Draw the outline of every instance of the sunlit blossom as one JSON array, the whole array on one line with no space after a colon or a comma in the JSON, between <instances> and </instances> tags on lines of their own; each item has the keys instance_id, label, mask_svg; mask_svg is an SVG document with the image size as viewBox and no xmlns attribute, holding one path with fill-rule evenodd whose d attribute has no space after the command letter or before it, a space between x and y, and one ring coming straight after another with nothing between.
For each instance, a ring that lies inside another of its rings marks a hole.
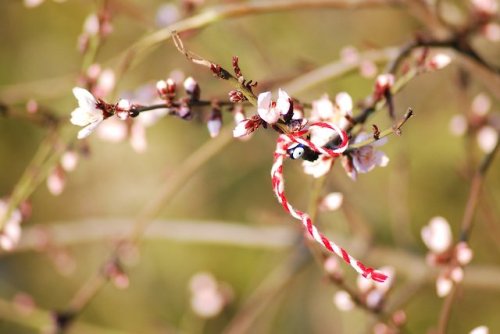
<instances>
[{"instance_id":1,"label":"sunlit blossom","mask_svg":"<svg viewBox=\"0 0 500 334\"><path fill-rule=\"evenodd\" d=\"M79 105L71 114L71 123L78 126L84 127L78 134L78 139L82 139L88 137L97 127L104 119L104 115L102 110L98 108L98 103L94 96L90 92L82 88L76 87L73 89L73 93L77 100Z\"/></svg>"},{"instance_id":2,"label":"sunlit blossom","mask_svg":"<svg viewBox=\"0 0 500 334\"><path fill-rule=\"evenodd\" d=\"M257 110L259 115L265 122L269 124L273 124L277 123L281 116L287 114L290 108L291 99L285 91L279 89L278 97L277 101L272 101L272 96L271 92L266 92L259 94L258 99L257 106Z\"/></svg>"}]
</instances>

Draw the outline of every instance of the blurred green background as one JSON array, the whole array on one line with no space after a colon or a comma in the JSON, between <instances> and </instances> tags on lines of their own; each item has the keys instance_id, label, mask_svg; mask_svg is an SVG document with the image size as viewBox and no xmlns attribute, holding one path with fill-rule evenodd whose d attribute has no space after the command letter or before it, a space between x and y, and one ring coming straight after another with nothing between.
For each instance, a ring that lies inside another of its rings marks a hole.
<instances>
[{"instance_id":1,"label":"blurred green background","mask_svg":"<svg viewBox=\"0 0 500 334\"><path fill-rule=\"evenodd\" d=\"M334 167L323 192L341 191L351 212L374 233L373 244L416 255L424 262L426 250L420 239L420 230L433 216L442 215L450 222L456 241L470 186L462 172L476 168L481 154L474 140L466 152L466 139L452 136L447 128L451 117L469 108L470 100L486 88L472 78L467 91L457 88L458 66L454 64L442 71L419 76L394 99L399 114L411 106L417 115L405 126L402 137L392 137L383 149L392 160L388 167L376 169L353 182L347 177L339 164ZM130 288L122 290L108 284L78 319L97 326L132 333L170 333L173 328L195 332L186 323L197 321L189 306L188 279L198 271L208 271L233 288L234 299L219 316L206 322L204 333L219 333L266 276L285 261L292 249L148 239L140 246L140 262L128 269ZM251 16L219 22L188 36L184 41L193 51L229 68L231 56L238 55L245 76L260 82L280 80L273 89L310 69L338 60L342 48L349 44L361 50L400 45L412 38L421 25L403 10L383 8L348 11L319 9ZM135 153L127 142L111 144L90 136L91 155L80 162L76 171L68 175L66 188L61 196L52 196L43 183L31 198L33 214L23 225L24 229L37 225L70 224L111 219L132 220L154 196L170 174L174 173L191 153L210 139L204 125L196 120L189 122L167 117L147 130L148 150L141 154ZM75 48L85 17L97 8L95 2L79 0L60 3L48 0L38 8L26 9L21 1L5 0L0 3L0 96L3 103L22 107L30 97L66 117L76 105L71 89L75 84L82 58ZM260 130L249 142L235 141L200 169L162 210L159 219L203 224L212 221L225 221L248 226L300 228L298 223L285 214L273 196L269 177L275 134ZM250 333L363 333L370 332L372 317L359 309L343 314L331 301L337 287L324 281L322 270L311 260L258 318ZM75 292L97 269L113 244L108 235L92 242L78 243L66 249L77 266L70 275L62 275L46 252L26 251L0 255L0 299L10 300L19 292L28 293L42 310L63 310ZM169 40L147 55L118 82L118 91L131 90L146 83L154 83L178 69L199 80L204 98L225 97L230 87L207 72L186 61ZM9 195L47 131L21 119L0 118L0 197ZM489 172L484 192L490 218L484 214L486 205L480 204L471 242L475 255L473 265L498 267L500 263L499 231L500 195L500 172L498 158ZM123 13L113 19L113 29L96 60L104 66L116 67L124 50L155 27L156 12L164 1L124 1L134 15ZM490 333L499 333L500 283L486 287L465 285L455 302L450 325L450 333L465 333L482 324L490 326ZM434 284L429 280L405 306L408 316L407 333L423 333L436 325L442 302L435 294ZM356 101L370 94L374 81L354 73L321 84L294 95L302 101L312 101L327 92L331 97L341 91L348 91ZM305 208L312 179L302 173L300 163L288 163L286 172L289 197L298 208ZM337 211L320 215L320 222L327 235L355 239L348 213ZM0 333L33 333L37 331L16 322L0 312ZM491 61L500 59L500 46L478 38L476 42L480 51ZM369 122L385 128L391 124L383 111ZM397 274L396 289L407 290L405 274ZM354 275L344 266L348 282L354 282ZM494 98L492 112L499 112L499 104ZM379 257L377 265L392 265ZM225 124L231 126L231 117L225 114ZM72 332L87 332L75 327Z\"/></svg>"}]
</instances>

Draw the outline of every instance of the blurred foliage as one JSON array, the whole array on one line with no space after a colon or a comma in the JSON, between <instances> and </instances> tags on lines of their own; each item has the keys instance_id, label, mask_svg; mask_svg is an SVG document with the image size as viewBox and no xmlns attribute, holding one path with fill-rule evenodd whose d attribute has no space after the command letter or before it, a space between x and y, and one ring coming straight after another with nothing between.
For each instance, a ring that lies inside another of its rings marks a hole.
<instances>
[{"instance_id":1,"label":"blurred foliage","mask_svg":"<svg viewBox=\"0 0 500 334\"><path fill-rule=\"evenodd\" d=\"M454 137L448 131L449 118L469 107L462 104L486 89L474 81L466 92L457 88L458 65L451 65L443 71L418 77L395 98L398 114L412 106L417 116L405 126L402 137L391 137L384 149L392 160L388 167L377 169L352 183L339 165L334 168L324 192L343 191L346 203L375 231L374 244L406 249L424 259L426 250L420 240L420 230L433 216L441 215L447 218L457 236L469 188L460 171L473 169L481 156L473 141L474 165L468 165L465 139ZM192 33L184 42L196 52L229 68L231 56L238 55L245 75L260 82L277 80L276 88L305 71L338 59L340 50L348 44L361 50L402 44L412 37L419 24L404 11L393 9L370 9L355 11L317 10L268 14L227 20ZM79 318L85 322L135 333L166 333L190 317L187 281L195 272L208 271L234 288L235 300L223 314L205 324L205 332L218 333L267 274L282 263L290 250L263 250L241 247L151 241L142 243L140 262L129 270L131 285L125 291L108 284ZM109 144L91 136L91 153L69 177L63 195L54 198L42 184L32 197L33 215L24 225L66 223L96 218L133 218L155 193L167 176L177 169L191 152L210 139L203 123L166 118L147 131L149 149L143 154L135 153L128 143ZM74 0L61 3L49 1L34 9L26 9L20 0L0 2L0 97L9 104L17 94L25 97L12 102L22 107L29 97L66 117L76 105L71 91L83 60L75 48L84 20L97 6L93 1ZM182 219L199 222L217 220L264 226L294 224L274 199L269 176L275 135L261 130L248 142L235 141L222 153L203 167L162 211L161 218L167 220ZM339 312L331 302L335 287L322 281L322 269L312 262L287 287L257 322L253 333L365 333L371 317L359 310L348 313ZM70 276L62 276L45 253L30 252L1 255L0 263L0 298L11 299L19 290L30 294L42 309L61 310L85 280L93 274L112 245L111 242L78 244L68 250L77 263L76 271ZM204 96L225 98L230 86L183 59L170 40L149 54L118 83L119 92L167 77L172 70L179 70L198 79ZM1 118L0 123L0 195L8 195L36 150L46 130L20 120ZM154 29L156 10L164 2L154 0L124 1L137 15L118 15L113 22L114 29L96 59L105 66L116 67L123 51L138 39ZM464 333L481 324L489 325L491 334L500 332L500 322L496 316L500 301L500 289L495 291L468 288L461 291L453 310L450 333ZM497 160L490 171L485 189L497 218L495 232L479 213L471 242L475 264L500 265L499 247L491 236L498 231L500 200L500 168ZM431 284L423 288L407 305L409 333L423 333L436 324L441 304ZM356 99L369 95L374 82L356 74L330 81L298 94L297 98L308 102L326 92L333 96L340 91L346 90ZM300 208L307 206L307 192L312 180L301 172L300 164L288 163L287 183L291 199ZM398 205L408 205L408 231L414 240L406 245L396 244L398 219L390 212ZM349 234L351 229L345 216L336 212L319 217L328 235ZM28 329L2 319L0 325L1 333L33 333ZM55 79L58 84L41 85L42 95L36 90L24 91L24 83ZM480 41L481 46L494 60L500 53L498 46ZM380 113L370 121L384 128L390 125L386 113ZM499 103L494 101L493 111L499 111Z\"/></svg>"}]
</instances>

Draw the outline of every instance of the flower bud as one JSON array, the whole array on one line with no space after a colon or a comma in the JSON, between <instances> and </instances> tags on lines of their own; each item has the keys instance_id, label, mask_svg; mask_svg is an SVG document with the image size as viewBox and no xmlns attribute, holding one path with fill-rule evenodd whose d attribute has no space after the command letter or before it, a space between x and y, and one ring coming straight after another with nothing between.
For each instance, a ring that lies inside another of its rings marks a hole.
<instances>
[{"instance_id":1,"label":"flower bud","mask_svg":"<svg viewBox=\"0 0 500 334\"><path fill-rule=\"evenodd\" d=\"M60 166L56 166L58 167L54 168L47 178L47 186L49 191L52 195L56 196L60 195L63 191L65 187L66 181L65 173L62 167Z\"/></svg>"},{"instance_id":2,"label":"flower bud","mask_svg":"<svg viewBox=\"0 0 500 334\"><path fill-rule=\"evenodd\" d=\"M390 91L390 90L394 84L395 80L395 78L393 74L382 74L378 76L377 76L375 85L374 94L374 98L375 100L379 100L383 97L384 97L386 93Z\"/></svg>"},{"instance_id":3,"label":"flower bud","mask_svg":"<svg viewBox=\"0 0 500 334\"><path fill-rule=\"evenodd\" d=\"M469 264L473 257L473 253L472 249L468 246L466 242L459 242L461 243L457 244L456 249L455 249L457 261L458 261L460 265L464 266L468 264Z\"/></svg>"},{"instance_id":4,"label":"flower bud","mask_svg":"<svg viewBox=\"0 0 500 334\"><path fill-rule=\"evenodd\" d=\"M333 211L338 209L342 205L343 199L343 194L338 192L334 192L327 195L323 198L319 205L319 209L323 211Z\"/></svg>"},{"instance_id":5,"label":"flower bud","mask_svg":"<svg viewBox=\"0 0 500 334\"><path fill-rule=\"evenodd\" d=\"M130 111L132 106L130 102L131 101L129 101L125 99L120 99L116 106L116 112L115 112L118 118L122 119L120 120L125 120L129 118L130 116Z\"/></svg>"},{"instance_id":6,"label":"flower bud","mask_svg":"<svg viewBox=\"0 0 500 334\"><path fill-rule=\"evenodd\" d=\"M229 95L229 100L234 103L236 103L241 102L246 100L246 98L242 92L238 90L231 90L228 95Z\"/></svg>"},{"instance_id":7,"label":"flower bud","mask_svg":"<svg viewBox=\"0 0 500 334\"><path fill-rule=\"evenodd\" d=\"M200 96L200 88L198 84L192 77L187 77L189 78L186 78L183 85L186 92L189 96L190 96L191 100L199 100Z\"/></svg>"},{"instance_id":8,"label":"flower bud","mask_svg":"<svg viewBox=\"0 0 500 334\"><path fill-rule=\"evenodd\" d=\"M351 297L348 292L342 290L337 292L336 292L333 298L333 301L337 308L341 311L349 311L353 309L355 305L354 304Z\"/></svg>"},{"instance_id":9,"label":"flower bud","mask_svg":"<svg viewBox=\"0 0 500 334\"><path fill-rule=\"evenodd\" d=\"M450 279L443 276L439 276L436 281L436 289L438 297L443 297L447 296L450 292L453 286L453 282Z\"/></svg>"},{"instance_id":10,"label":"flower bud","mask_svg":"<svg viewBox=\"0 0 500 334\"><path fill-rule=\"evenodd\" d=\"M209 119L207 123L207 127L209 131L210 136L213 138L217 136L220 132L220 130L222 126L222 117L221 112L219 108L213 108Z\"/></svg>"}]
</instances>

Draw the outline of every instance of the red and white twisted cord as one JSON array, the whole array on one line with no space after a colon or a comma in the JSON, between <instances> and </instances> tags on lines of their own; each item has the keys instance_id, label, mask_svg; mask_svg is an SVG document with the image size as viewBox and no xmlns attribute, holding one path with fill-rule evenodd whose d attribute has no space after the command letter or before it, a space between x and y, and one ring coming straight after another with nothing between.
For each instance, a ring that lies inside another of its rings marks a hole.
<instances>
[{"instance_id":1,"label":"red and white twisted cord","mask_svg":"<svg viewBox=\"0 0 500 334\"><path fill-rule=\"evenodd\" d=\"M298 143L307 146L314 151L332 157L337 157L348 148L348 137L346 132L335 125L330 123L320 122L311 124L308 131L302 131L291 134L283 134L278 138L276 149L274 155L274 162L271 171L273 190L278 200L286 211L293 217L301 221L309 234L314 240L322 245L331 252L335 253L365 278L378 282L383 282L387 279L387 275L370 267L366 267L364 264L353 257L345 250L322 234L314 225L308 214L294 208L288 201L284 191L283 161L288 155L288 148L293 144ZM336 149L329 149L315 145L310 141L302 137L315 127L326 128L334 131L341 137L341 143Z\"/></svg>"}]
</instances>

